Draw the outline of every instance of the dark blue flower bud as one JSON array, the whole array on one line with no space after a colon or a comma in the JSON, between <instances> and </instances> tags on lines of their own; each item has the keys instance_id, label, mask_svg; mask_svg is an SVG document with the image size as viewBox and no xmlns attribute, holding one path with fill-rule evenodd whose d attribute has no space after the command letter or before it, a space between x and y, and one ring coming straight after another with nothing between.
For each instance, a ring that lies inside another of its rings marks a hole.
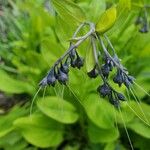
<instances>
[{"instance_id":1,"label":"dark blue flower bud","mask_svg":"<svg viewBox=\"0 0 150 150\"><path fill-rule=\"evenodd\" d=\"M59 83L66 85L66 83L68 80L68 75L60 70L59 68L58 71L58 75L57 80L58 78Z\"/></svg>"},{"instance_id":2,"label":"dark blue flower bud","mask_svg":"<svg viewBox=\"0 0 150 150\"><path fill-rule=\"evenodd\" d=\"M75 59L76 54L76 50L74 48L69 54L69 55L71 59Z\"/></svg>"},{"instance_id":3,"label":"dark blue flower bud","mask_svg":"<svg viewBox=\"0 0 150 150\"><path fill-rule=\"evenodd\" d=\"M110 67L106 64L104 65L103 65L101 69L102 71L103 76L106 78L108 78L110 70Z\"/></svg>"},{"instance_id":4,"label":"dark blue flower bud","mask_svg":"<svg viewBox=\"0 0 150 150\"><path fill-rule=\"evenodd\" d=\"M39 86L43 87L47 86L47 77L45 77L40 81Z\"/></svg>"},{"instance_id":5,"label":"dark blue flower bud","mask_svg":"<svg viewBox=\"0 0 150 150\"><path fill-rule=\"evenodd\" d=\"M67 60L63 65L61 62L61 65L60 70L65 73L68 74L69 70L69 63L68 65Z\"/></svg>"},{"instance_id":6,"label":"dark blue flower bud","mask_svg":"<svg viewBox=\"0 0 150 150\"><path fill-rule=\"evenodd\" d=\"M75 65L79 70L84 64L84 59L81 57L77 56L76 60L75 61Z\"/></svg>"},{"instance_id":7,"label":"dark blue flower bud","mask_svg":"<svg viewBox=\"0 0 150 150\"><path fill-rule=\"evenodd\" d=\"M118 100L113 99L109 99L109 102L117 108L119 108L120 103L119 102Z\"/></svg>"},{"instance_id":8,"label":"dark blue flower bud","mask_svg":"<svg viewBox=\"0 0 150 150\"><path fill-rule=\"evenodd\" d=\"M125 101L125 98L123 94L119 93L117 93L117 98L122 101Z\"/></svg>"},{"instance_id":9,"label":"dark blue flower bud","mask_svg":"<svg viewBox=\"0 0 150 150\"><path fill-rule=\"evenodd\" d=\"M71 62L69 63L71 63L71 67L75 68L76 66L76 60L72 59L71 58Z\"/></svg>"},{"instance_id":10,"label":"dark blue flower bud","mask_svg":"<svg viewBox=\"0 0 150 150\"><path fill-rule=\"evenodd\" d=\"M47 84L50 85L55 86L56 79L55 74L55 73L54 69L51 69L47 76Z\"/></svg>"},{"instance_id":11,"label":"dark blue flower bud","mask_svg":"<svg viewBox=\"0 0 150 150\"><path fill-rule=\"evenodd\" d=\"M119 70L117 73L117 74L113 79L114 83L117 83L120 87L124 81L122 74Z\"/></svg>"},{"instance_id":12,"label":"dark blue flower bud","mask_svg":"<svg viewBox=\"0 0 150 150\"><path fill-rule=\"evenodd\" d=\"M111 94L111 89L108 85L104 84L102 85L97 88L97 90L101 96L105 97L106 96Z\"/></svg>"},{"instance_id":13,"label":"dark blue flower bud","mask_svg":"<svg viewBox=\"0 0 150 150\"><path fill-rule=\"evenodd\" d=\"M98 76L98 72L95 67L91 70L91 71L87 73L90 78L96 78Z\"/></svg>"},{"instance_id":14,"label":"dark blue flower bud","mask_svg":"<svg viewBox=\"0 0 150 150\"><path fill-rule=\"evenodd\" d=\"M133 83L135 79L133 76L128 76L128 78L129 82L133 84Z\"/></svg>"},{"instance_id":15,"label":"dark blue flower bud","mask_svg":"<svg viewBox=\"0 0 150 150\"><path fill-rule=\"evenodd\" d=\"M143 33L147 33L148 31L148 24L146 23L144 23L142 27L139 31L139 32Z\"/></svg>"}]
</instances>

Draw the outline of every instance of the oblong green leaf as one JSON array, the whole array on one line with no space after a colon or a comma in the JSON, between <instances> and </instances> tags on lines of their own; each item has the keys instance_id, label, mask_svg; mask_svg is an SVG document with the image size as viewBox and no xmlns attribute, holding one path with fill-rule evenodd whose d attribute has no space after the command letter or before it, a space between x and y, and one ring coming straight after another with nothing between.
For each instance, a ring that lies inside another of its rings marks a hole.
<instances>
[{"instance_id":1,"label":"oblong green leaf","mask_svg":"<svg viewBox=\"0 0 150 150\"><path fill-rule=\"evenodd\" d=\"M43 115L39 114L36 114L29 117L23 117L16 120L15 119L14 125L21 133L24 138L30 143L36 146L43 148L59 145L63 138L62 125L55 121Z\"/></svg>"},{"instance_id":2,"label":"oblong green leaf","mask_svg":"<svg viewBox=\"0 0 150 150\"><path fill-rule=\"evenodd\" d=\"M89 72L93 69L95 65L95 62L94 55L92 46L91 43L87 49L85 61L86 67L87 72Z\"/></svg>"},{"instance_id":3,"label":"oblong green leaf","mask_svg":"<svg viewBox=\"0 0 150 150\"><path fill-rule=\"evenodd\" d=\"M37 103L38 108L46 115L62 123L67 123L67 124L76 122L78 118L78 115L74 106L70 103L58 97L52 96L54 97L50 96L52 97L46 97L43 99L39 99Z\"/></svg>"},{"instance_id":4,"label":"oblong green leaf","mask_svg":"<svg viewBox=\"0 0 150 150\"><path fill-rule=\"evenodd\" d=\"M85 21L85 17L86 18L84 13L80 7L74 3L68 0L52 0L54 6L56 10L60 17L68 23L75 24L77 25L78 24Z\"/></svg>"},{"instance_id":5,"label":"oblong green leaf","mask_svg":"<svg viewBox=\"0 0 150 150\"><path fill-rule=\"evenodd\" d=\"M118 129L114 127L115 128L106 129L100 128L94 125L95 124L90 124L88 128L88 131L89 137L91 141L91 142L96 143L103 142L101 143L105 142L103 143L107 142L106 143L114 141L119 137L119 133Z\"/></svg>"},{"instance_id":6,"label":"oblong green leaf","mask_svg":"<svg viewBox=\"0 0 150 150\"><path fill-rule=\"evenodd\" d=\"M131 9L131 0L119 0L119 5L120 9L125 8L129 10Z\"/></svg>"},{"instance_id":7,"label":"oblong green leaf","mask_svg":"<svg viewBox=\"0 0 150 150\"><path fill-rule=\"evenodd\" d=\"M88 7L88 11L87 15L89 15L88 18L90 18L91 21L96 22L99 16L104 12L106 8L106 4L105 0L92 0L88 6L86 7Z\"/></svg>"},{"instance_id":8,"label":"oblong green leaf","mask_svg":"<svg viewBox=\"0 0 150 150\"><path fill-rule=\"evenodd\" d=\"M33 86L26 82L21 81L17 80L14 79L9 76L5 71L1 70L0 71L0 75L1 79L0 84L0 90L5 92L12 93L18 93L16 94L20 93L24 93L26 92L28 93L32 93L30 94L34 93L35 90Z\"/></svg>"},{"instance_id":9,"label":"oblong green leaf","mask_svg":"<svg viewBox=\"0 0 150 150\"><path fill-rule=\"evenodd\" d=\"M129 124L127 124L128 129L129 128L138 134L146 138L149 138L150 140L150 126L148 126L141 122L140 123L138 119L137 121L135 121Z\"/></svg>"},{"instance_id":10,"label":"oblong green leaf","mask_svg":"<svg viewBox=\"0 0 150 150\"><path fill-rule=\"evenodd\" d=\"M112 107L110 103L105 100L100 98L98 94L93 94L89 96L84 102L85 109L87 114L91 121L99 127L102 128L106 129L109 128L113 128L114 126L115 118L113 117L115 117L113 105Z\"/></svg>"},{"instance_id":11,"label":"oblong green leaf","mask_svg":"<svg viewBox=\"0 0 150 150\"><path fill-rule=\"evenodd\" d=\"M96 31L100 33L103 33L110 29L114 24L116 20L117 15L117 11L115 6L112 6L112 7L106 10L101 16L99 20L96 25Z\"/></svg>"},{"instance_id":12,"label":"oblong green leaf","mask_svg":"<svg viewBox=\"0 0 150 150\"><path fill-rule=\"evenodd\" d=\"M15 120L21 116L23 116L26 112L26 110L22 108L21 109L17 107L14 107L7 115L1 116L0 117L0 138L4 136L10 132L14 129L13 124L14 120Z\"/></svg>"}]
</instances>

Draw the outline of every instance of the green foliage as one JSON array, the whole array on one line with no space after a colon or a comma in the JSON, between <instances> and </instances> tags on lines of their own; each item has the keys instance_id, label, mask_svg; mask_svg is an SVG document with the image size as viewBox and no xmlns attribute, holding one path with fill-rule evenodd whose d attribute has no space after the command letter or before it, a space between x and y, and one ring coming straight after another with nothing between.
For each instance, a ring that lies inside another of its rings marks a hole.
<instances>
[{"instance_id":1,"label":"green foliage","mask_svg":"<svg viewBox=\"0 0 150 150\"><path fill-rule=\"evenodd\" d=\"M112 7L105 11L102 15L98 21L97 25L96 26L96 31L100 33L104 33L111 28L114 24L116 20L117 12L116 8L117 7L113 6Z\"/></svg>"},{"instance_id":2,"label":"green foliage","mask_svg":"<svg viewBox=\"0 0 150 150\"><path fill-rule=\"evenodd\" d=\"M62 126L56 122L40 114L36 114L29 117L25 117L15 120L14 125L15 127L19 129L22 135L26 140L32 144L37 146L40 147L46 147L55 146L59 144L62 140Z\"/></svg>"},{"instance_id":3,"label":"green foliage","mask_svg":"<svg viewBox=\"0 0 150 150\"><path fill-rule=\"evenodd\" d=\"M46 115L62 123L72 123L76 122L78 118L78 113L77 115L76 110L74 106L70 103L58 97L45 97L44 99L40 99L39 98L38 103L37 105L40 110Z\"/></svg>"},{"instance_id":4,"label":"green foliage","mask_svg":"<svg viewBox=\"0 0 150 150\"><path fill-rule=\"evenodd\" d=\"M1 77L1 81L0 88L1 90L9 93L18 93L16 94L23 93L33 93L35 91L33 86L29 85L29 84L22 81L16 80L12 78L12 77L2 70L0 70Z\"/></svg>"},{"instance_id":5,"label":"green foliage","mask_svg":"<svg viewBox=\"0 0 150 150\"><path fill-rule=\"evenodd\" d=\"M88 45L86 53L86 57L85 61L86 67L87 72L89 72L94 68L95 64L94 55L93 51L93 47L90 45Z\"/></svg>"},{"instance_id":6,"label":"green foliage","mask_svg":"<svg viewBox=\"0 0 150 150\"><path fill-rule=\"evenodd\" d=\"M63 18L65 22L66 20L66 23L71 24L69 23L74 24L78 24L85 21L85 15L80 7L74 3L70 2L72 1L66 0L62 0L64 1L58 0L52 0L53 4L57 11L60 16L61 18L62 16L62 20Z\"/></svg>"},{"instance_id":7,"label":"green foliage","mask_svg":"<svg viewBox=\"0 0 150 150\"><path fill-rule=\"evenodd\" d=\"M2 8L3 14L0 21L0 89L5 95L14 99L25 100L27 95L28 100L25 105L21 106L16 105L5 114L0 115L0 149L9 150L11 149L16 150L35 150L39 148L58 149L86 149L93 150L102 149L106 150L125 149L129 149L127 136L124 131L124 124L126 125L134 147L141 150L145 150L149 148L148 146L150 137L150 114L149 97L142 89L135 85L134 87L136 95L142 102L138 103L134 100L134 96L130 93L130 101L124 86L120 88L116 86L115 88L123 92L126 96L128 100L121 103L121 111L117 110L105 99L99 96L95 91L101 81L99 79L89 79L85 72L91 71L95 64L92 48L86 46L92 41L87 41L78 48L78 52L86 57L85 59L86 67L79 71L70 69L70 78L66 88L58 84L55 88L47 87L46 92L42 89L38 94L37 98L37 103L34 103L31 117L29 114L31 102L39 82L43 76L56 60L63 54L69 43L67 40L71 38L77 26L86 21L91 21L95 23L98 32L107 34L110 38L118 54L122 59L122 63L129 69L129 73L134 75L137 83L149 92L150 76L149 57L150 47L150 33L142 34L138 32L138 26L135 26L134 23L143 4L142 0L134 1L136 0L129 1L121 0L117 1L103 0L75 0L53 0L49 1L35 0L27 1L15 0L13 1L6 1ZM87 32L89 28L85 28L78 36ZM148 0L144 2L148 5Z\"/></svg>"},{"instance_id":8,"label":"green foliage","mask_svg":"<svg viewBox=\"0 0 150 150\"><path fill-rule=\"evenodd\" d=\"M92 124L89 124L88 131L89 137L91 141L91 142L95 143L99 143L99 142L103 143L107 143L117 140L119 136L119 132L118 129L113 127L114 128L104 129L105 128L100 128Z\"/></svg>"}]
</instances>

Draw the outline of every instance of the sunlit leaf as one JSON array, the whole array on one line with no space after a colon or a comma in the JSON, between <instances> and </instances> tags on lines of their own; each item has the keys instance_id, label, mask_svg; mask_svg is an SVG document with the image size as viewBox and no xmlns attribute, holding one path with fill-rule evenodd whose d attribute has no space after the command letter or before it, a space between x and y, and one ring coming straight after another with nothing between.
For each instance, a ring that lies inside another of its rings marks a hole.
<instances>
[{"instance_id":1,"label":"sunlit leaf","mask_svg":"<svg viewBox=\"0 0 150 150\"><path fill-rule=\"evenodd\" d=\"M119 133L118 129L114 127L115 128L106 129L100 128L94 125L95 124L90 124L88 128L88 132L90 140L94 143L105 142L103 143L108 142L106 143L114 141L119 137Z\"/></svg>"},{"instance_id":2,"label":"sunlit leaf","mask_svg":"<svg viewBox=\"0 0 150 150\"><path fill-rule=\"evenodd\" d=\"M150 140L150 126L148 126L141 122L140 123L138 119L137 121L135 121L131 123L127 124L127 127L131 129L138 134L146 138L149 138Z\"/></svg>"},{"instance_id":3,"label":"sunlit leaf","mask_svg":"<svg viewBox=\"0 0 150 150\"><path fill-rule=\"evenodd\" d=\"M94 56L92 45L88 45L86 52L86 56L85 60L86 68L87 72L89 72L93 69L95 65L95 61ZM91 43L90 42L90 44L91 44Z\"/></svg>"},{"instance_id":4,"label":"sunlit leaf","mask_svg":"<svg viewBox=\"0 0 150 150\"><path fill-rule=\"evenodd\" d=\"M26 140L30 143L36 146L44 148L52 146L56 146L57 145L62 141L62 125L57 123L57 122L46 117L40 114L36 115L34 115L27 117L23 117L18 119L14 122L14 126L18 129Z\"/></svg>"},{"instance_id":5,"label":"sunlit leaf","mask_svg":"<svg viewBox=\"0 0 150 150\"><path fill-rule=\"evenodd\" d=\"M115 23L117 15L117 11L115 6L112 6L112 7L106 10L101 16L99 20L96 25L96 31L100 33L103 33L110 29Z\"/></svg>"},{"instance_id":6,"label":"sunlit leaf","mask_svg":"<svg viewBox=\"0 0 150 150\"><path fill-rule=\"evenodd\" d=\"M74 106L70 103L58 97L54 97L50 96L52 97L48 96L50 97L46 97L43 99L39 99L37 104L39 109L46 115L60 122L70 124L68 123L73 123L77 121L78 117L78 115Z\"/></svg>"},{"instance_id":7,"label":"sunlit leaf","mask_svg":"<svg viewBox=\"0 0 150 150\"><path fill-rule=\"evenodd\" d=\"M98 20L100 15L101 17L101 14L105 11L106 7L106 5L105 0L99 0L101 1L97 0L92 0L90 3L90 5L88 5L88 10L89 18L92 18L90 20L94 22L97 22L97 18Z\"/></svg>"},{"instance_id":8,"label":"sunlit leaf","mask_svg":"<svg viewBox=\"0 0 150 150\"><path fill-rule=\"evenodd\" d=\"M26 112L23 108L21 109L17 107L13 108L9 113L9 114L1 116L0 117L0 137L2 137L9 133L10 132L14 129L13 125L13 121L26 113Z\"/></svg>"},{"instance_id":9,"label":"sunlit leaf","mask_svg":"<svg viewBox=\"0 0 150 150\"><path fill-rule=\"evenodd\" d=\"M107 129L108 128L113 128L114 126L115 118L115 114L113 106L108 102L105 100L101 98L100 98L98 94L91 94L84 102L84 107L85 105L86 112L91 121L97 125L98 127Z\"/></svg>"},{"instance_id":10,"label":"sunlit leaf","mask_svg":"<svg viewBox=\"0 0 150 150\"><path fill-rule=\"evenodd\" d=\"M0 90L10 93L26 93L24 92L30 93L34 93L34 89L35 90L33 86L29 83L27 81L23 81L25 82L15 79L14 79L5 72L1 70L0 71L0 75L1 79L0 86Z\"/></svg>"},{"instance_id":11,"label":"sunlit leaf","mask_svg":"<svg viewBox=\"0 0 150 150\"><path fill-rule=\"evenodd\" d=\"M54 6L56 10L62 19L66 21L69 25L70 22L71 26L73 24L78 24L85 21L85 15L81 8L79 6L72 2L68 0L52 0Z\"/></svg>"}]
</instances>

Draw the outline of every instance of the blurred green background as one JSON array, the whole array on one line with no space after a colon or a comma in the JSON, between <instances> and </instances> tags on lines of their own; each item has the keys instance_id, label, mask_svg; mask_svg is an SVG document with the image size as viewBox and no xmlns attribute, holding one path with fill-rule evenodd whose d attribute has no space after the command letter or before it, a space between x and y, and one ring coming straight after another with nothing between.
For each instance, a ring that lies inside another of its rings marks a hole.
<instances>
[{"instance_id":1,"label":"blurred green background","mask_svg":"<svg viewBox=\"0 0 150 150\"><path fill-rule=\"evenodd\" d=\"M96 89L101 82L99 79L90 79L86 74L86 68L79 70L75 69L71 69L69 74L69 85L65 87L58 84L55 88L49 87L40 91L36 97L31 116L29 116L30 112L31 102L38 89L38 84L53 64L67 49L69 44L69 40L79 24L76 21L81 10L83 16L86 16L86 20L96 22L99 17L105 10L105 9L113 4L118 4L118 0L61 0L0 0L0 149L9 150L36 150L40 149L59 150L130 150L131 146L125 130L125 126L129 133L134 149L139 150L150 150L150 98L139 86L134 86L136 96L141 101L140 106L136 101L133 95L130 95L131 99L121 103L122 112L121 114L110 104L96 93ZM121 16L117 21L113 28L107 32L107 33L124 65L135 78L137 83L148 92L150 91L150 32L145 34L138 31L139 27L134 24L143 4L150 5L149 0L143 2L142 0L134 1L136 0L120 0L124 5L125 11L117 13ZM84 58L87 47L87 41L79 48L79 52ZM114 84L118 90L127 94L124 87L119 88ZM148 17L148 21L150 18L150 11L147 7ZM131 4L131 10L126 10Z\"/></svg>"}]
</instances>

